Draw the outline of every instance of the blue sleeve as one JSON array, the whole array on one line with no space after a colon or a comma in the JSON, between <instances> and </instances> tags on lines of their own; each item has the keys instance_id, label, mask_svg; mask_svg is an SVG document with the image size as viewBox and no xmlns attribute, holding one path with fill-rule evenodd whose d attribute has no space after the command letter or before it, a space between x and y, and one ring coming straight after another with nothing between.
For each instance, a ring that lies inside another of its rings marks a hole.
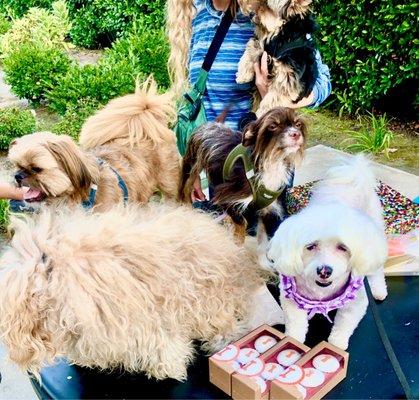
<instances>
[{"instance_id":1,"label":"blue sleeve","mask_svg":"<svg viewBox=\"0 0 419 400\"><path fill-rule=\"evenodd\" d=\"M330 73L329 69L327 65L323 63L319 52L317 50L316 55L316 60L318 68L318 77L314 86L313 90L314 98L314 102L307 107L313 108L317 107L324 102L331 92L332 87L331 86Z\"/></svg>"}]
</instances>

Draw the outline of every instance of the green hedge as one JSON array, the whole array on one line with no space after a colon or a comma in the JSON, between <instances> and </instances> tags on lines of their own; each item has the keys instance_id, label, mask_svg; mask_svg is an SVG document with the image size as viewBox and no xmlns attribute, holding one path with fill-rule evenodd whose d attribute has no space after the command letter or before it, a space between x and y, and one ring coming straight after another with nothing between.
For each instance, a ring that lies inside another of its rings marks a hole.
<instances>
[{"instance_id":1,"label":"green hedge","mask_svg":"<svg viewBox=\"0 0 419 400\"><path fill-rule=\"evenodd\" d=\"M132 67L129 62L124 61L117 64L111 65L105 65L101 63L96 65L74 66L70 68L67 74L60 79L60 82L46 94L46 99L50 108L63 116L69 109L76 107L81 99L88 101L96 101L100 104L105 104L111 99L134 91L135 87L135 78L133 75Z\"/></svg>"},{"instance_id":2,"label":"green hedge","mask_svg":"<svg viewBox=\"0 0 419 400\"><path fill-rule=\"evenodd\" d=\"M78 141L79 136L82 126L88 117L92 115L100 106L96 100L89 98L84 98L86 99L81 99L75 104L70 105L67 109L64 115L61 120L53 126L52 131L57 134L63 134L71 136L74 140Z\"/></svg>"},{"instance_id":3,"label":"green hedge","mask_svg":"<svg viewBox=\"0 0 419 400\"><path fill-rule=\"evenodd\" d=\"M109 0L66 0L69 6L73 26L70 35L74 44L84 47L90 48L107 47L117 38L121 37L132 28L133 24L137 22L142 26L149 28L161 27L164 25L165 5L165 0L127 0L123 1Z\"/></svg>"},{"instance_id":4,"label":"green hedge","mask_svg":"<svg viewBox=\"0 0 419 400\"><path fill-rule=\"evenodd\" d=\"M45 97L48 90L60 84L63 77L69 69L71 64L69 57L59 49L51 48L44 48L40 46L34 46L31 44L25 44L13 51L3 62L3 66L6 76L6 83L10 84L13 92L19 97L28 99L31 103L38 105Z\"/></svg>"},{"instance_id":5,"label":"green hedge","mask_svg":"<svg viewBox=\"0 0 419 400\"><path fill-rule=\"evenodd\" d=\"M167 65L169 52L169 45L163 29L148 29L142 28L138 30L135 30L125 37L114 42L111 49L106 50L104 57L101 62L111 65L125 61L129 61L133 68L133 72L135 75L139 74L144 76L153 75L159 87L164 90L170 86L170 79L168 73Z\"/></svg>"},{"instance_id":6,"label":"green hedge","mask_svg":"<svg viewBox=\"0 0 419 400\"><path fill-rule=\"evenodd\" d=\"M14 18L20 18L32 7L46 8L50 8L54 0L0 0L0 12L9 15Z\"/></svg>"},{"instance_id":7,"label":"green hedge","mask_svg":"<svg viewBox=\"0 0 419 400\"><path fill-rule=\"evenodd\" d=\"M7 150L11 142L15 138L34 132L36 128L36 120L31 111L18 108L9 108L5 109L0 109L0 149Z\"/></svg>"},{"instance_id":8,"label":"green hedge","mask_svg":"<svg viewBox=\"0 0 419 400\"><path fill-rule=\"evenodd\" d=\"M385 101L386 96L394 97L396 102L387 102L390 107L412 107L417 89L418 64L419 52L416 24L418 12L418 3L401 0L317 0L314 4L319 26L318 41L323 60L331 69L332 81L336 101L345 111L354 112L359 108L367 110Z\"/></svg>"}]
</instances>

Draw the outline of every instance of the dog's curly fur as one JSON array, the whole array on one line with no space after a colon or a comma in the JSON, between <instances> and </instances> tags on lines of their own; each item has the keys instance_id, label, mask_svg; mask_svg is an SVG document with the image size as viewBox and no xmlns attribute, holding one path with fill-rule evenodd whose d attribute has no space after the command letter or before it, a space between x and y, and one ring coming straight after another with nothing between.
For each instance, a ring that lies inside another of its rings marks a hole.
<instances>
[{"instance_id":1,"label":"dog's curly fur","mask_svg":"<svg viewBox=\"0 0 419 400\"><path fill-rule=\"evenodd\" d=\"M252 207L253 194L246 176L246 172L241 161L236 163L228 180L224 181L223 176L223 166L231 150L241 142L251 150L251 157L253 162L258 183L263 183L265 187L273 191L278 190L289 182L291 172L301 160L303 155L307 133L306 126L303 119L291 109L277 108L268 112L257 120L247 125L244 132L235 132L221 124L215 123L206 124L198 129L189 142L183 162L179 187L179 200L183 202L190 202L193 185L201 170L205 170L209 181L214 190L213 203L223 208L230 216L237 227L236 231L240 237L239 231L243 232L242 227L245 223L245 216L248 209ZM266 208L258 212L264 222L273 215L281 220L284 216L284 211L279 200L274 202Z\"/></svg>"},{"instance_id":2,"label":"dog's curly fur","mask_svg":"<svg viewBox=\"0 0 419 400\"><path fill-rule=\"evenodd\" d=\"M113 168L124 180L128 189L130 201L145 203L158 189L167 197L172 199L176 196L180 162L174 135L167 127L168 120L174 112L170 95L159 95L153 80L149 79L142 86L138 85L135 93L112 100L108 105L87 120L82 130L79 147L68 135L57 135L47 132L38 132L15 140L9 150L9 159L19 170L16 176L18 184L31 187L33 196L27 200L37 204L44 199L48 205L79 204L88 198L91 185L97 184L97 192L95 210L101 211L123 200L123 195ZM104 166L98 163L99 158L105 161Z\"/></svg>"},{"instance_id":3,"label":"dog's curly fur","mask_svg":"<svg viewBox=\"0 0 419 400\"><path fill-rule=\"evenodd\" d=\"M345 160L340 164L329 169L323 180L317 183L308 206L303 210L287 219L279 228L270 243L267 258L280 273L295 277L299 293L310 300L321 300L334 298L344 289L351 276L362 277L367 276L373 296L379 300L384 300L387 295L383 266L387 256L387 245L380 201L375 191L376 183L369 161L361 154L350 160ZM366 312L368 301L365 289L363 286L357 293L355 298L337 311L333 327L328 340L333 344L344 349L348 347L349 339ZM308 327L307 311L297 307L293 300L287 298L281 292L281 305L284 311L287 334L304 343ZM330 270L324 275L325 268Z\"/></svg>"},{"instance_id":4,"label":"dog's curly fur","mask_svg":"<svg viewBox=\"0 0 419 400\"><path fill-rule=\"evenodd\" d=\"M108 369L123 367L126 371L143 371L150 377L161 379L169 377L181 380L186 378L186 368L194 354L193 340L202 341L204 350L215 351L246 333L252 308L252 297L264 281L253 256L245 249L236 245L228 231L214 222L210 216L182 206L151 204L142 208L134 205L125 208L120 205L103 213L86 213L79 210L71 215L45 210L34 219L14 220L15 236L0 261L0 336L8 349L10 359L26 370L37 373L42 366L52 362L56 357L65 356L70 362L81 366Z\"/></svg>"},{"instance_id":5,"label":"dog's curly fur","mask_svg":"<svg viewBox=\"0 0 419 400\"><path fill-rule=\"evenodd\" d=\"M308 40L306 35L312 35L317 28L309 8L311 0L268 0L262 1L242 0L242 8L246 12L254 13L253 19L256 25L255 37L249 40L245 52L240 61L237 74L237 83L251 82L255 77L254 63L259 62L263 51L267 51L269 58L269 72L270 76L268 93L263 99L255 98L256 104L260 102L257 114L261 115L269 109L292 102L297 103L312 92L318 73L317 65L315 57L316 49L313 40ZM304 40L304 46L290 50L283 54L279 54L283 46L301 39Z\"/></svg>"}]
</instances>

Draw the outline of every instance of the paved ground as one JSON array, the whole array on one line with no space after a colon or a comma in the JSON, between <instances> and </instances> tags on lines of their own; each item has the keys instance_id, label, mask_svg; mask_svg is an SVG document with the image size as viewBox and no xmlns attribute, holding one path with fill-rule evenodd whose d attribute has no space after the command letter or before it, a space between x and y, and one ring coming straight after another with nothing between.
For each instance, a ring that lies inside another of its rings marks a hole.
<instances>
[{"instance_id":1,"label":"paved ground","mask_svg":"<svg viewBox=\"0 0 419 400\"><path fill-rule=\"evenodd\" d=\"M308 149L306 157L300 169L298 169L296 176L296 185L320 178L327 167L332 164L339 158L343 156L349 156L344 153L321 145ZM33 399L35 396L33 391L26 376L16 369L13 365L7 364L2 360L0 360L0 371L3 376L3 380L0 385L0 399ZM378 164L376 164L375 172L378 178L398 190L409 198L413 198L419 195L419 177L396 169ZM0 345L0 358L4 359L4 350ZM0 176L3 174L0 169Z\"/></svg>"}]
</instances>

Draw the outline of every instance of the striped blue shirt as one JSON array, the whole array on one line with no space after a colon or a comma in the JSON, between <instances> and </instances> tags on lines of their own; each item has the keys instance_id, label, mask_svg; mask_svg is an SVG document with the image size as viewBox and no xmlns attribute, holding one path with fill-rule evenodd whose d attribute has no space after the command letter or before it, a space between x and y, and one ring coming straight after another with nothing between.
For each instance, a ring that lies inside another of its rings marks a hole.
<instances>
[{"instance_id":1,"label":"striped blue shirt","mask_svg":"<svg viewBox=\"0 0 419 400\"><path fill-rule=\"evenodd\" d=\"M252 94L254 87L254 83L236 84L236 75L239 62L245 50L247 42L254 34L254 26L249 17L245 16L239 12L234 20L220 49L208 76L204 104L207 120L214 121L227 108L228 112L225 122L231 129L237 129L239 120L252 109ZM192 24L192 36L190 49L189 70L189 79L192 84L196 82L201 67L216 30L220 23L223 13L215 10L212 4L212 0L193 0L196 8L196 15ZM315 101L310 107L317 107L327 98L331 90L329 68L321 62L320 54L318 54L319 75L314 89Z\"/></svg>"}]
</instances>

